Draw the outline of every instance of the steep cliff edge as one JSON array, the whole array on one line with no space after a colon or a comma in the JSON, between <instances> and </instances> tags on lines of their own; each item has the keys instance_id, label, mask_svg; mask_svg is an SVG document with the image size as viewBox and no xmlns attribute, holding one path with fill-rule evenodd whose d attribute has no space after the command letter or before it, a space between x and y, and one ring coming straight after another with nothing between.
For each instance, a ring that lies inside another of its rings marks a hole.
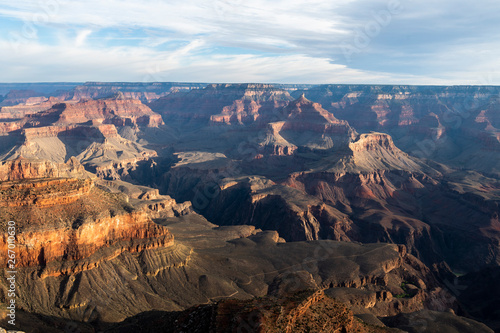
<instances>
[{"instance_id":1,"label":"steep cliff edge","mask_svg":"<svg viewBox=\"0 0 500 333\"><path fill-rule=\"evenodd\" d=\"M2 161L0 163L0 182L11 181L17 181L26 179L49 178L66 178L70 177L87 178L92 178L93 175L85 171L84 167L78 162L76 158L71 158L65 163L55 163L50 161L35 159L29 159L20 156L14 160Z\"/></svg>"},{"instance_id":2,"label":"steep cliff edge","mask_svg":"<svg viewBox=\"0 0 500 333\"><path fill-rule=\"evenodd\" d=\"M105 259L95 255L98 251L120 244L113 252L114 257L124 251L140 252L142 249L169 246L173 244L173 238L166 228L157 225L151 221L146 212L134 212L132 207L125 201L123 195L107 193L95 187L92 179L62 178L42 178L30 179L25 178L0 183L1 202L0 207L4 219L15 221L17 230L16 243L19 253L17 259L17 267L28 267L37 266L42 276L68 274L83 269L89 269L93 267L88 261L85 266L77 263L86 260L94 255L95 265ZM24 175L39 177L33 170L39 171L49 163L29 163L30 171L25 170ZM3 235L0 246L7 254L8 235ZM47 169L44 174L50 174L53 170Z\"/></svg>"}]
</instances>

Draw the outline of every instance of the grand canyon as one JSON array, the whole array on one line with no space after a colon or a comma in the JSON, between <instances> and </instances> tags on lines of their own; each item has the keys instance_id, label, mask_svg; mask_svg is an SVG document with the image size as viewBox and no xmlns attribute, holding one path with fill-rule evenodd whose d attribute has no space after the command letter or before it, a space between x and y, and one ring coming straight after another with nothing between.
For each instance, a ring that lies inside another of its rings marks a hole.
<instances>
[{"instance_id":1,"label":"grand canyon","mask_svg":"<svg viewBox=\"0 0 500 333\"><path fill-rule=\"evenodd\" d=\"M0 292L0 327L12 329L9 325L9 223L15 222L16 274L16 329L25 332L446 332L500 332L500 86L324 85L287 84L117 83L65 83L0 84Z\"/></svg>"}]
</instances>

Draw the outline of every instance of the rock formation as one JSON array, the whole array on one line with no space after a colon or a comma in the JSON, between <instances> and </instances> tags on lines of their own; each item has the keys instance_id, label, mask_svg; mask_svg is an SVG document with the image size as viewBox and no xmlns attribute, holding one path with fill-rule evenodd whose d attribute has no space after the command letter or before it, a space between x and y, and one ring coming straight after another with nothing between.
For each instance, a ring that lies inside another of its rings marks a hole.
<instances>
[{"instance_id":1,"label":"rock formation","mask_svg":"<svg viewBox=\"0 0 500 333\"><path fill-rule=\"evenodd\" d=\"M204 123L221 124L236 124L251 123L263 119L270 120L274 117L273 112L277 109L283 106L293 98L284 90L267 85L259 84L212 84L203 89L193 90L188 93L180 93L168 95L157 100L149 104L154 111L164 115L167 119L191 121L200 121Z\"/></svg>"},{"instance_id":2,"label":"rock formation","mask_svg":"<svg viewBox=\"0 0 500 333\"><path fill-rule=\"evenodd\" d=\"M323 85L296 94L304 93L306 97L321 104L340 119L346 120L359 131L378 131L391 134L395 139L397 145L407 152L419 157L430 158L459 167L465 166L472 169L498 174L498 167L493 160L497 160L500 149L498 115L498 87L484 86L441 87L419 86L383 86Z\"/></svg>"},{"instance_id":3,"label":"rock formation","mask_svg":"<svg viewBox=\"0 0 500 333\"><path fill-rule=\"evenodd\" d=\"M125 99L122 94L118 94L111 99L86 100L75 103L62 103L54 105L51 109L36 114L28 118L28 123L39 124L47 124L52 123L56 125L77 124L87 123L89 121L97 121L103 123L113 124L117 126L135 126L133 125L155 127L161 125L163 122L160 115L156 114L138 100L129 99Z\"/></svg>"},{"instance_id":4,"label":"rock formation","mask_svg":"<svg viewBox=\"0 0 500 333\"><path fill-rule=\"evenodd\" d=\"M31 322L25 329L58 325L70 319L80 322L81 332L110 330L161 325L174 330L204 328L220 331L227 321L227 311L235 312L242 321L254 314L263 328L278 327L295 331L317 329L317 320L331 324L324 329L387 331L394 327L417 332L422 326L453 332L453 327L489 332L483 325L455 314L469 316L496 329L494 281L500 261L498 154L499 146L497 87L326 86L275 86L256 84L218 84L214 85L160 84L149 87L118 83L88 83L70 91L22 97L22 104L3 107L0 116L0 214L19 225L19 314ZM0 301L5 302L6 284L0 284ZM9 240L3 236L1 245L4 250Z\"/></svg>"}]
</instances>

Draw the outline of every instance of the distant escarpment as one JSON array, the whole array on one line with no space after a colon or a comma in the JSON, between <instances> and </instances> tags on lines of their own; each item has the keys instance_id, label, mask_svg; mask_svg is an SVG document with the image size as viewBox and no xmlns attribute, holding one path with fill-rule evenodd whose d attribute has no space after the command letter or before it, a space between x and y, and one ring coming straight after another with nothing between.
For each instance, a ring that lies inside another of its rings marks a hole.
<instances>
[{"instance_id":1,"label":"distant escarpment","mask_svg":"<svg viewBox=\"0 0 500 333\"><path fill-rule=\"evenodd\" d=\"M31 99L26 100L26 102L11 106L4 106L0 108L0 119L20 119L27 115L35 114L36 113L50 109L54 105L62 102L62 100L54 97L49 97L48 99L41 101L38 99L33 100Z\"/></svg>"},{"instance_id":2,"label":"distant escarpment","mask_svg":"<svg viewBox=\"0 0 500 333\"><path fill-rule=\"evenodd\" d=\"M42 93L31 90L24 90L17 89L13 90L10 90L5 96L1 102L0 107L16 105L25 103L30 104L47 100Z\"/></svg>"},{"instance_id":3,"label":"distant escarpment","mask_svg":"<svg viewBox=\"0 0 500 333\"><path fill-rule=\"evenodd\" d=\"M293 99L286 91L269 85L261 84L212 84L203 89L193 90L187 93L173 93L148 104L154 111L163 115L168 119L189 122L200 122L204 124L246 124L264 120L272 120L277 109L284 106Z\"/></svg>"},{"instance_id":4,"label":"distant escarpment","mask_svg":"<svg viewBox=\"0 0 500 333\"><path fill-rule=\"evenodd\" d=\"M176 91L188 91L192 89L199 89L204 88L207 84L197 83L167 82L154 82L150 83L142 82L86 82L85 84L76 86L72 89L61 93L58 95L68 100L95 99L104 98L120 93L126 98L141 100L143 103L152 101Z\"/></svg>"}]
</instances>

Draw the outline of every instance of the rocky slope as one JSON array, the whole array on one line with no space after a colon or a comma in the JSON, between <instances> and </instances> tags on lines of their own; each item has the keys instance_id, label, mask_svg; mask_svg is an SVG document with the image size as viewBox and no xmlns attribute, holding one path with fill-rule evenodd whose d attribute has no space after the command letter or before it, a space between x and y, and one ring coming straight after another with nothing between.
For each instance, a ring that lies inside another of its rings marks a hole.
<instances>
[{"instance_id":1,"label":"rocky slope","mask_svg":"<svg viewBox=\"0 0 500 333\"><path fill-rule=\"evenodd\" d=\"M251 301L222 301L214 305L199 306L182 312L174 313L151 312L138 315L106 331L107 332L164 332L231 332L238 331L261 332L366 332L376 333L387 332L422 332L427 331L452 333L471 332L494 332L485 325L469 319L456 316L452 313L447 313L425 310L409 314L401 314L394 318L384 319L387 325L375 317L360 315L355 316L344 304L330 297L326 296L324 292L303 291L295 294L280 298L270 297L261 298Z\"/></svg>"}]
</instances>

